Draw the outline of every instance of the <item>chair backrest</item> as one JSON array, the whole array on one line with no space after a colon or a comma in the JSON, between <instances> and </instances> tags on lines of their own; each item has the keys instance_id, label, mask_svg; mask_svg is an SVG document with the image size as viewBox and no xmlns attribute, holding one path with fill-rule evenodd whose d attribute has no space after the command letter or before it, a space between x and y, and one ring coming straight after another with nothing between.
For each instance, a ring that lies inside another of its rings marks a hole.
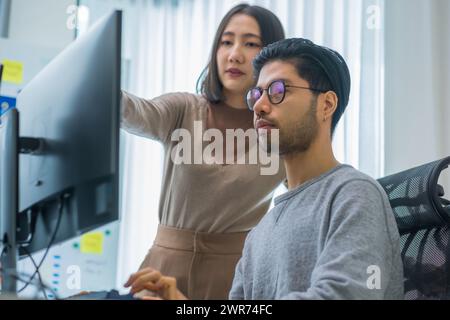
<instances>
[{"instance_id":1,"label":"chair backrest","mask_svg":"<svg viewBox=\"0 0 450 320\"><path fill-rule=\"evenodd\" d=\"M402 259L404 267L405 285L405 299L450 299L450 201L444 199L444 188L437 183L441 172L450 165L450 156L424 165L382 178L378 180L387 194L396 219L401 237Z\"/></svg>"}]
</instances>

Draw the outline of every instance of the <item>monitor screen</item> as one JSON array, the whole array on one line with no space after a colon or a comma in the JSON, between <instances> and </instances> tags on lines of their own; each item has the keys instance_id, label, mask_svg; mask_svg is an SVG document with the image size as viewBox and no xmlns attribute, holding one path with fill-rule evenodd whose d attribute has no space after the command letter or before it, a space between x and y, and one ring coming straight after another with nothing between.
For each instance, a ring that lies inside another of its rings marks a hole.
<instances>
[{"instance_id":1,"label":"monitor screen","mask_svg":"<svg viewBox=\"0 0 450 320\"><path fill-rule=\"evenodd\" d=\"M15 271L16 265L15 247L16 237L16 227L17 197L18 169L17 163L18 153L17 147L18 145L18 114L16 109L11 108L0 115L0 272L3 276L6 269L6 275ZM3 291L15 291L15 280L7 277L3 277L1 285Z\"/></svg>"},{"instance_id":2,"label":"monitor screen","mask_svg":"<svg viewBox=\"0 0 450 320\"><path fill-rule=\"evenodd\" d=\"M107 223L118 219L118 194L120 103L121 12L115 11L98 22L87 32L66 48L39 73L20 93L17 98L17 108L20 114L19 133L21 138L41 138L42 144L39 151L19 155L19 220L32 221L33 238L28 240L28 251L33 252L47 247L61 210L60 203L63 193L65 197L63 212L54 243L73 237ZM19 241L26 241L19 236Z\"/></svg>"}]
</instances>

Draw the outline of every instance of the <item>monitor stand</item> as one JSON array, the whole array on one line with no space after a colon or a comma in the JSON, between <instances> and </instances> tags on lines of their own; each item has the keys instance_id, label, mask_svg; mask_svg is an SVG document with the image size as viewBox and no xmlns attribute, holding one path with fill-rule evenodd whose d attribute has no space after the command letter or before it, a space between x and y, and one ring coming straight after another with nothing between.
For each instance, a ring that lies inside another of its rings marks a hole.
<instances>
[{"instance_id":1,"label":"monitor stand","mask_svg":"<svg viewBox=\"0 0 450 320\"><path fill-rule=\"evenodd\" d=\"M39 154L43 151L45 140L37 138L19 137L19 111L15 108L10 108L0 116L0 266L1 288L1 296L10 298L17 297L17 281L22 278L17 271L18 251L19 245L31 236L32 231L32 222L28 215L18 215L19 183L19 176L18 172L19 162L19 154Z\"/></svg>"}]
</instances>

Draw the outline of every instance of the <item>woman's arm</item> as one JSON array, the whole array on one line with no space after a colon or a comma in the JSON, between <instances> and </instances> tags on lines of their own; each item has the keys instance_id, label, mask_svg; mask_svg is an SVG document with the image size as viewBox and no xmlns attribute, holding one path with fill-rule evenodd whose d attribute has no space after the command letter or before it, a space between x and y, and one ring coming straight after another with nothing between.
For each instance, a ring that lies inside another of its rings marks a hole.
<instances>
[{"instance_id":1,"label":"woman's arm","mask_svg":"<svg viewBox=\"0 0 450 320\"><path fill-rule=\"evenodd\" d=\"M150 100L137 97L125 91L121 91L121 127L130 133L159 141L164 143L170 140L172 132L181 125L188 102L188 94L184 93L174 93L166 94Z\"/></svg>"}]
</instances>

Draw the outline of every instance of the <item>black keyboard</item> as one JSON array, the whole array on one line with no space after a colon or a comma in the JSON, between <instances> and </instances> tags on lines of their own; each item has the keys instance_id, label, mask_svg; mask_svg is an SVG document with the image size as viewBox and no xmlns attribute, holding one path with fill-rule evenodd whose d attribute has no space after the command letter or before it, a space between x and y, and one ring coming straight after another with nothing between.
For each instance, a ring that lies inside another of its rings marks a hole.
<instances>
[{"instance_id":1,"label":"black keyboard","mask_svg":"<svg viewBox=\"0 0 450 320\"><path fill-rule=\"evenodd\" d=\"M86 294L82 294L74 296L72 296L66 299L67 300L140 300L135 298L134 298L132 293L122 295L116 290L112 290L110 291L106 291L90 292Z\"/></svg>"}]
</instances>

